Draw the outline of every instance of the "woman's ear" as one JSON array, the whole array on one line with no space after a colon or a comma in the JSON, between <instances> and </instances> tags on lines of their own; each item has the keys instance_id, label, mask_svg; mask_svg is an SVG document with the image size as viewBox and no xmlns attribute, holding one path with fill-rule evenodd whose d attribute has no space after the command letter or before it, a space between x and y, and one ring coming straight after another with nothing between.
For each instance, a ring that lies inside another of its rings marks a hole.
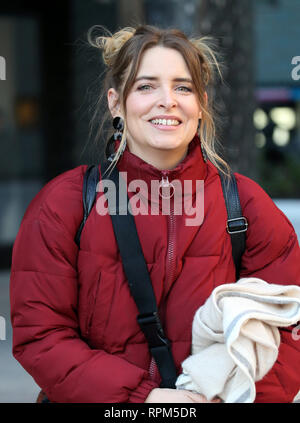
<instances>
[{"instance_id":1,"label":"woman's ear","mask_svg":"<svg viewBox=\"0 0 300 423\"><path fill-rule=\"evenodd\" d=\"M113 118L120 114L120 109L119 96L117 92L114 88L110 88L107 93L108 106L110 111Z\"/></svg>"}]
</instances>

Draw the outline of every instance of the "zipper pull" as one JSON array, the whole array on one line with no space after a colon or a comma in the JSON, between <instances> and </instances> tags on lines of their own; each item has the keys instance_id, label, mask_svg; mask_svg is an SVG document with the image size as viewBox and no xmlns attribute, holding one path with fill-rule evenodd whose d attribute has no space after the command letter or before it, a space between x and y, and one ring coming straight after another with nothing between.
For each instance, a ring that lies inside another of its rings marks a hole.
<instances>
[{"instance_id":1,"label":"zipper pull","mask_svg":"<svg viewBox=\"0 0 300 423\"><path fill-rule=\"evenodd\" d=\"M171 181L170 183L168 177L168 171L162 171L162 178L159 185L159 195L164 199L168 199L172 198L175 192L175 188ZM163 190L164 192L166 188L169 188L167 192L169 193L167 195L163 194Z\"/></svg>"},{"instance_id":2,"label":"zipper pull","mask_svg":"<svg viewBox=\"0 0 300 423\"><path fill-rule=\"evenodd\" d=\"M165 174L163 174L162 177L162 179L160 183L160 187L166 188L170 186L170 181L169 183L168 176Z\"/></svg>"}]
</instances>

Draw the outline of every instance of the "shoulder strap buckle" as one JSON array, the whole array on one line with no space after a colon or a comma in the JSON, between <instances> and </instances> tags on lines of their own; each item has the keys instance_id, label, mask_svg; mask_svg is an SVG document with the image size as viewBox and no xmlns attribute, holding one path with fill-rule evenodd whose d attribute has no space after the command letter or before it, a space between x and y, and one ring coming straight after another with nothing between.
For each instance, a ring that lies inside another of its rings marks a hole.
<instances>
[{"instance_id":1,"label":"shoulder strap buckle","mask_svg":"<svg viewBox=\"0 0 300 423\"><path fill-rule=\"evenodd\" d=\"M164 333L159 317L157 312L155 312L145 315L140 315L136 318L141 328L144 333L146 338L151 346L153 348L160 346L165 346L169 347L169 342Z\"/></svg>"},{"instance_id":2,"label":"shoulder strap buckle","mask_svg":"<svg viewBox=\"0 0 300 423\"><path fill-rule=\"evenodd\" d=\"M229 219L228 218L226 227L227 231L230 235L233 234L239 233L246 232L248 228L248 223L247 219L243 216L242 216L238 218Z\"/></svg>"}]
</instances>

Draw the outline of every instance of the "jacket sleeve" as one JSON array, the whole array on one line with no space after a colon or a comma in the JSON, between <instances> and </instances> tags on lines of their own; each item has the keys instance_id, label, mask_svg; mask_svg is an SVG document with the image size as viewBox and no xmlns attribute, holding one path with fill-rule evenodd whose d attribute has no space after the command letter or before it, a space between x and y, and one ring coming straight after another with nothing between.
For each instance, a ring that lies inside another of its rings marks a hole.
<instances>
[{"instance_id":1,"label":"jacket sleeve","mask_svg":"<svg viewBox=\"0 0 300 423\"><path fill-rule=\"evenodd\" d=\"M34 199L23 220L14 245L10 282L11 316L13 331L13 355L47 395L51 402L95 403L108 402L144 402L149 392L158 385L149 378L148 372L121 358L100 350L91 349L80 337L80 333L77 312L78 290L76 265L78 250L73 236L67 229L59 214ZM64 200L58 194L57 203Z\"/></svg>"},{"instance_id":2,"label":"jacket sleeve","mask_svg":"<svg viewBox=\"0 0 300 423\"><path fill-rule=\"evenodd\" d=\"M240 277L258 277L270 283L300 285L300 249L296 234L292 225L285 215L279 210L272 200L258 184L244 176L236 174L243 213L248 220L249 225L246 242L246 250L243 256ZM293 331L293 327L280 329L281 339L277 361L265 377L256 383L257 394L255 402L292 402L294 398L300 389L300 341Z\"/></svg>"}]
</instances>

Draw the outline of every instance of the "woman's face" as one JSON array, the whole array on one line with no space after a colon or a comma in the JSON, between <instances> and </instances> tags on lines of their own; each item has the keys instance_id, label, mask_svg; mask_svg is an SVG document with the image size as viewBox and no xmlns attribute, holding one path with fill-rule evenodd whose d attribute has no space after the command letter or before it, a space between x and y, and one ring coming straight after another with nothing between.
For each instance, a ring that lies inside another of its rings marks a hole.
<instances>
[{"instance_id":1,"label":"woman's face","mask_svg":"<svg viewBox=\"0 0 300 423\"><path fill-rule=\"evenodd\" d=\"M146 51L143 55L136 79L126 100L127 143L130 151L144 160L158 167L163 166L175 167L180 160L185 156L189 142L192 140L197 130L198 121L201 116L201 111L198 98L194 88L190 73L182 56L178 51L174 49L157 46Z\"/></svg>"}]
</instances>

